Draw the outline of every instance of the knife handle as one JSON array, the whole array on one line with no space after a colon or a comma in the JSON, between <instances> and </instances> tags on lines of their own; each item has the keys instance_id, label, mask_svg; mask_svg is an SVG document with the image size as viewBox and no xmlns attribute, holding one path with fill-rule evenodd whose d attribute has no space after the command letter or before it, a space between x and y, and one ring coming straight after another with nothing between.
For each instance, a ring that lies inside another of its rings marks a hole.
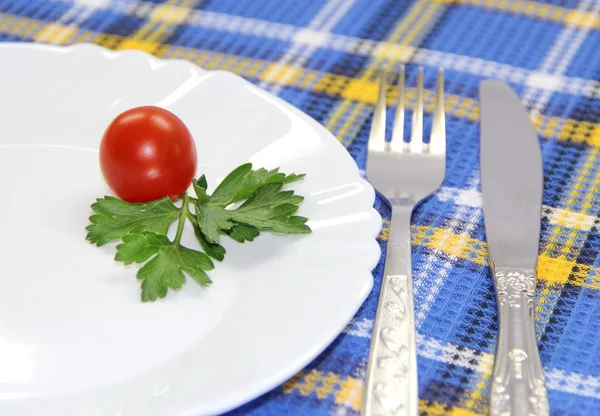
<instances>
[{"instance_id":1,"label":"knife handle","mask_svg":"<svg viewBox=\"0 0 600 416\"><path fill-rule=\"evenodd\" d=\"M495 268L494 272L494 284L498 306L499 329L490 395L490 416L545 416L549 414L548 397L535 332L535 275L533 270L505 268Z\"/></svg>"},{"instance_id":2,"label":"knife handle","mask_svg":"<svg viewBox=\"0 0 600 416\"><path fill-rule=\"evenodd\" d=\"M392 415L397 416L418 416L418 395L416 337L414 319L411 256L411 243L410 226L412 206L393 206L390 225L385 266L373 330L366 376L363 405L360 415L365 416Z\"/></svg>"}]
</instances>

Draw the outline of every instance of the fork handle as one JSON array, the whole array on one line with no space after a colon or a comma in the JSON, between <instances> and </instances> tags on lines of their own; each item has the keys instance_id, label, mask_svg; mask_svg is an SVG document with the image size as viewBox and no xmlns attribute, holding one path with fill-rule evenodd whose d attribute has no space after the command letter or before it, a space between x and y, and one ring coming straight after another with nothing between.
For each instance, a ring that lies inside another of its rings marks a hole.
<instances>
[{"instance_id":1,"label":"fork handle","mask_svg":"<svg viewBox=\"0 0 600 416\"><path fill-rule=\"evenodd\" d=\"M490 416L545 416L549 414L548 398L536 339L534 318L535 310L535 274L533 270L509 268L494 268L494 286L498 302L499 322L499 330L490 395Z\"/></svg>"},{"instance_id":2,"label":"fork handle","mask_svg":"<svg viewBox=\"0 0 600 416\"><path fill-rule=\"evenodd\" d=\"M387 255L371 342L362 412L363 416L385 415L404 416L416 416L418 412L418 394L416 355L416 348L413 299L410 225L412 206L394 206L392 211L387 248Z\"/></svg>"}]
</instances>

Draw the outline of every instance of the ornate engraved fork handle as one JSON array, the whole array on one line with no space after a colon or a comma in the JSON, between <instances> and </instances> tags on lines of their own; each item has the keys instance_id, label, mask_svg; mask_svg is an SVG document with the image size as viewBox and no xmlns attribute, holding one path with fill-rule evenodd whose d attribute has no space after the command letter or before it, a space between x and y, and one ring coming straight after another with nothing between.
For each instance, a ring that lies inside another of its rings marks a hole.
<instances>
[{"instance_id":1,"label":"ornate engraved fork handle","mask_svg":"<svg viewBox=\"0 0 600 416\"><path fill-rule=\"evenodd\" d=\"M362 411L363 416L385 415L402 416L416 416L418 412L418 395L413 297L411 270L411 255L410 222L412 206L397 206L392 209L392 217L387 248L386 262L372 337L365 389L364 404Z\"/></svg>"},{"instance_id":2,"label":"ornate engraved fork handle","mask_svg":"<svg viewBox=\"0 0 600 416\"><path fill-rule=\"evenodd\" d=\"M494 281L499 313L499 331L490 396L490 415L495 416L540 416L549 414L548 400L543 371L536 342L534 322L535 314L535 279L533 270L498 268L494 270Z\"/></svg>"}]
</instances>

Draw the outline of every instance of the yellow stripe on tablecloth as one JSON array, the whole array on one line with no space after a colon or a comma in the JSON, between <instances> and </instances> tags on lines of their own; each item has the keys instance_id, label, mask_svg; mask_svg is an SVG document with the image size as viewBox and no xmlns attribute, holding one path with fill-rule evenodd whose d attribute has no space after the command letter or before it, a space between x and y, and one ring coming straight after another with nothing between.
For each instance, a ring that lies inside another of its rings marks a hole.
<instances>
[{"instance_id":1,"label":"yellow stripe on tablecloth","mask_svg":"<svg viewBox=\"0 0 600 416\"><path fill-rule=\"evenodd\" d=\"M419 415L436 416L482 416L482 414L463 408L459 407L450 407L446 404L433 401L419 400Z\"/></svg>"},{"instance_id":2,"label":"yellow stripe on tablecloth","mask_svg":"<svg viewBox=\"0 0 600 416\"><path fill-rule=\"evenodd\" d=\"M302 395L307 396L314 393L319 399L324 399L333 394L335 404L342 405L357 410L361 409L362 401L363 384L362 380L349 376L344 377L332 372L325 373L314 369L309 372L301 371L283 385L283 389L284 393L289 394L296 391Z\"/></svg>"},{"instance_id":3,"label":"yellow stripe on tablecloth","mask_svg":"<svg viewBox=\"0 0 600 416\"><path fill-rule=\"evenodd\" d=\"M596 147L600 146L600 124L590 123L592 122L569 119L562 119L558 118L559 122L558 123L558 138L565 140L568 139L575 142L583 143L587 143ZM545 116L541 116L542 120Z\"/></svg>"},{"instance_id":4,"label":"yellow stripe on tablecloth","mask_svg":"<svg viewBox=\"0 0 600 416\"><path fill-rule=\"evenodd\" d=\"M600 15L589 12L587 12L576 10L569 10L564 20L564 23L581 28L590 29L596 29L600 28Z\"/></svg>"},{"instance_id":5,"label":"yellow stripe on tablecloth","mask_svg":"<svg viewBox=\"0 0 600 416\"><path fill-rule=\"evenodd\" d=\"M476 408L478 403L481 403L483 398L485 398L488 391L492 368L486 365L485 371L480 373L482 379L478 380L476 385L476 389L471 390L467 390L465 395L463 395L461 402L465 407L471 409ZM473 414L469 411L465 410L463 411L469 413L452 413L459 415L468 415ZM487 414L489 410L486 402L484 414Z\"/></svg>"},{"instance_id":6,"label":"yellow stripe on tablecloth","mask_svg":"<svg viewBox=\"0 0 600 416\"><path fill-rule=\"evenodd\" d=\"M506 12L550 21L579 28L588 29L596 29L600 28L600 15L589 12L574 10L559 6L526 0L452 0L452 4L457 4L478 7L493 10ZM431 0L443 3L447 3L451 0Z\"/></svg>"},{"instance_id":7,"label":"yellow stripe on tablecloth","mask_svg":"<svg viewBox=\"0 0 600 416\"><path fill-rule=\"evenodd\" d=\"M590 137L585 141L587 142L595 146L596 146L600 147L600 124L594 124L592 129L591 127L590 131L591 129Z\"/></svg>"},{"instance_id":8,"label":"yellow stripe on tablecloth","mask_svg":"<svg viewBox=\"0 0 600 416\"><path fill-rule=\"evenodd\" d=\"M452 407L454 408L451 408L448 414L450 416L481 416L481 414L462 408L456 407Z\"/></svg>"},{"instance_id":9,"label":"yellow stripe on tablecloth","mask_svg":"<svg viewBox=\"0 0 600 416\"><path fill-rule=\"evenodd\" d=\"M599 156L597 152L588 152L585 159L581 165L574 180L573 192L571 192L569 202L573 201L573 203L569 203L569 205L577 205L584 215L596 215L598 208L598 204L594 202L600 189L600 174L596 171L596 175L592 175L592 173L598 164ZM589 178L591 179L585 182L585 178Z\"/></svg>"},{"instance_id":10,"label":"yellow stripe on tablecloth","mask_svg":"<svg viewBox=\"0 0 600 416\"><path fill-rule=\"evenodd\" d=\"M487 264L487 247L486 242L463 235L455 234L446 229L426 226L411 226L412 245L417 246L422 246L440 250L447 254L482 265ZM384 225L380 234L380 239L386 241L389 235L389 221L384 221Z\"/></svg>"},{"instance_id":11,"label":"yellow stripe on tablecloth","mask_svg":"<svg viewBox=\"0 0 600 416\"><path fill-rule=\"evenodd\" d=\"M389 237L390 224L390 220L384 219L383 220L382 227L380 233L377 238L383 241L387 241Z\"/></svg>"},{"instance_id":12,"label":"yellow stripe on tablecloth","mask_svg":"<svg viewBox=\"0 0 600 416\"><path fill-rule=\"evenodd\" d=\"M541 255L538 259L538 272L537 277L549 284L557 284L561 285L569 281L569 277L572 276L570 283L576 286L581 286L595 290L600 290L600 269L588 265L580 264L564 258L554 258ZM594 275L597 277L589 277Z\"/></svg>"},{"instance_id":13,"label":"yellow stripe on tablecloth","mask_svg":"<svg viewBox=\"0 0 600 416\"><path fill-rule=\"evenodd\" d=\"M412 245L426 247L433 250L437 250L460 259L483 265L487 265L487 244L483 241L462 235L455 234L446 229L424 226L412 226ZM577 286L581 286L595 290L600 290L600 268L595 268L589 265L579 264L574 260L570 260L564 257L551 257L543 252L538 258L538 278L549 285L557 284L564 285L571 278L570 283ZM385 221L379 237L383 241L387 240L389 233L389 221ZM564 252L572 252L571 247L566 247Z\"/></svg>"},{"instance_id":14,"label":"yellow stripe on tablecloth","mask_svg":"<svg viewBox=\"0 0 600 416\"><path fill-rule=\"evenodd\" d=\"M565 202L561 205L572 206L576 206L585 215L589 214L590 209L594 206L594 199L600 185L600 176L595 176L589 184L585 179L590 177L598 158L598 152L588 152L583 162L580 163L576 174L570 180L569 192ZM575 230L569 235L570 239L565 243L566 249L574 243L573 239L578 235ZM554 234L558 234L555 227Z\"/></svg>"},{"instance_id":15,"label":"yellow stripe on tablecloth","mask_svg":"<svg viewBox=\"0 0 600 416\"><path fill-rule=\"evenodd\" d=\"M412 245L423 246L435 250L440 250L452 256L470 261L474 263L482 265L487 264L487 245L482 241L468 237L469 236L455 234L446 229L423 226L412 226Z\"/></svg>"},{"instance_id":16,"label":"yellow stripe on tablecloth","mask_svg":"<svg viewBox=\"0 0 600 416\"><path fill-rule=\"evenodd\" d=\"M358 411L361 409L363 397L363 380L349 376L342 376L333 372L324 372L312 369L310 372L301 371L283 385L283 393L288 394L296 392L304 396L308 396L313 394L320 399L325 399L333 395L335 405L343 406ZM419 404L419 412L431 415L470 416L479 416L479 414L459 407L453 407L449 408L443 404L421 400Z\"/></svg>"},{"instance_id":17,"label":"yellow stripe on tablecloth","mask_svg":"<svg viewBox=\"0 0 600 416\"><path fill-rule=\"evenodd\" d=\"M499 11L503 11L543 19L551 20L557 22L563 22L568 11L569 10L562 7L525 0L456 0L455 4L467 5L477 7Z\"/></svg>"},{"instance_id":18,"label":"yellow stripe on tablecloth","mask_svg":"<svg viewBox=\"0 0 600 416\"><path fill-rule=\"evenodd\" d=\"M446 404L433 401L419 400L419 407L418 411L419 415L436 416L448 416L449 412Z\"/></svg>"},{"instance_id":19,"label":"yellow stripe on tablecloth","mask_svg":"<svg viewBox=\"0 0 600 416\"><path fill-rule=\"evenodd\" d=\"M77 27L53 23L49 23L33 37L38 41L43 42L59 43L62 44L70 42L74 37L77 33Z\"/></svg>"},{"instance_id":20,"label":"yellow stripe on tablecloth","mask_svg":"<svg viewBox=\"0 0 600 416\"><path fill-rule=\"evenodd\" d=\"M170 24L180 24L184 23L191 13L192 9L191 8L193 2L189 1L184 1L186 2L181 2L175 5L169 3L160 5L156 7L150 15L150 21L158 21L167 22Z\"/></svg>"},{"instance_id":21,"label":"yellow stripe on tablecloth","mask_svg":"<svg viewBox=\"0 0 600 416\"><path fill-rule=\"evenodd\" d=\"M152 53L158 49L176 26L184 22L190 14L190 8L198 1L190 0L171 0L166 3L156 6L150 14L147 23L140 28L132 35L126 38L115 48L121 50L134 49Z\"/></svg>"},{"instance_id":22,"label":"yellow stripe on tablecloth","mask_svg":"<svg viewBox=\"0 0 600 416\"><path fill-rule=\"evenodd\" d=\"M152 53L160 46L160 43L155 42L147 40L138 39L132 38L126 38L115 48L118 50L138 50L153 54Z\"/></svg>"},{"instance_id":23,"label":"yellow stripe on tablecloth","mask_svg":"<svg viewBox=\"0 0 600 416\"><path fill-rule=\"evenodd\" d=\"M25 38L32 37L35 39L36 34L46 29L46 31L51 33L52 29L47 29L47 28L52 27L56 30L66 30L66 26L59 25L40 20L31 19L10 14L0 13L0 32ZM47 34L45 36L53 37Z\"/></svg>"}]
</instances>

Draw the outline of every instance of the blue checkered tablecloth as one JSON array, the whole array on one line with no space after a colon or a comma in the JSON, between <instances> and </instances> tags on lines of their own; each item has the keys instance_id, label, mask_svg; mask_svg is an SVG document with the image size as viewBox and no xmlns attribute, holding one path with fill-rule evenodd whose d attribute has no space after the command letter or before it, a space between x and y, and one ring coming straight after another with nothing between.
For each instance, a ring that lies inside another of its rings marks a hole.
<instances>
[{"instance_id":1,"label":"blue checkered tablecloth","mask_svg":"<svg viewBox=\"0 0 600 416\"><path fill-rule=\"evenodd\" d=\"M362 168L365 162L367 137L377 89L376 77L382 70L397 72L401 63L407 64L408 84L414 86L417 65L425 66L426 108L431 109L437 66L446 69L448 169L444 186L414 212L413 249L418 355L420 411L424 415L473 416L487 414L490 379L497 332L497 313L490 272L486 259L479 181L479 126L478 83L491 77L509 82L527 105L538 131L543 153L545 186L540 252L537 315L538 341L545 370L552 415L600 415L600 145L600 0L287 0L0 0L0 40L65 44L91 42L112 49L139 49L163 58L184 58L204 68L232 71L299 107L335 134ZM374 269L375 289L344 332L313 362L284 384L228 415L359 415L367 357L383 264ZM385 226L378 239L385 255L387 231ZM375 206L388 219L389 210L378 199Z\"/></svg>"}]
</instances>

